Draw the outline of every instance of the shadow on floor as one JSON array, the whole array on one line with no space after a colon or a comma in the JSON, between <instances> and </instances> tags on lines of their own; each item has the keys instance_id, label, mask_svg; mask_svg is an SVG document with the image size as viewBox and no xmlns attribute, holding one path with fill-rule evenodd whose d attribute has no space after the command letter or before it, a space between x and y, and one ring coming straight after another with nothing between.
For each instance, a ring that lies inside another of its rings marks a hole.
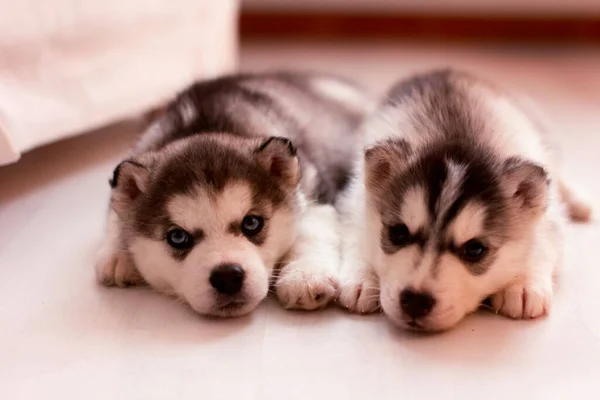
<instances>
[{"instance_id":1,"label":"shadow on floor","mask_svg":"<svg viewBox=\"0 0 600 400\"><path fill-rule=\"evenodd\" d=\"M6 166L0 167L0 207L20 196L26 195L29 191L65 178L72 174L104 163L108 163L126 153L136 140L140 127L140 122L136 120L130 120L96 130L35 149L23 155L17 163Z\"/></svg>"}]
</instances>

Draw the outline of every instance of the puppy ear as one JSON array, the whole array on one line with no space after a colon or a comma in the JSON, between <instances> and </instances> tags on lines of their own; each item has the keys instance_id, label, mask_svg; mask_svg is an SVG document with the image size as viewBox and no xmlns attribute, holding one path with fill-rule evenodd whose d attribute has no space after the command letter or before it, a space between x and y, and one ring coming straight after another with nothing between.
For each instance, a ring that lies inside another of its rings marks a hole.
<instances>
[{"instance_id":1,"label":"puppy ear","mask_svg":"<svg viewBox=\"0 0 600 400\"><path fill-rule=\"evenodd\" d=\"M112 188L111 199L111 203L116 212L120 214L128 208L130 204L134 202L147 190L149 178L151 170L152 162L151 158L142 156L136 159L129 159L121 162L115 169L112 177L109 181Z\"/></svg>"},{"instance_id":2,"label":"puppy ear","mask_svg":"<svg viewBox=\"0 0 600 400\"><path fill-rule=\"evenodd\" d=\"M545 209L548 195L549 178L545 169L538 165L528 161L523 160L517 157L511 157L504 163L502 183L503 189L505 193L513 202L519 210L540 213Z\"/></svg>"},{"instance_id":3,"label":"puppy ear","mask_svg":"<svg viewBox=\"0 0 600 400\"><path fill-rule=\"evenodd\" d=\"M289 187L294 187L298 184L299 178L299 170L297 152L290 139L279 137L270 137L259 146L255 151L255 155L260 165L272 175L276 179Z\"/></svg>"},{"instance_id":4,"label":"puppy ear","mask_svg":"<svg viewBox=\"0 0 600 400\"><path fill-rule=\"evenodd\" d=\"M379 186L383 183L390 177L392 170L392 165L403 164L411 152L411 146L406 140L400 139L391 139L384 142L378 143L373 146L366 149L364 154L365 168L365 184L369 189L373 189Z\"/></svg>"}]
</instances>

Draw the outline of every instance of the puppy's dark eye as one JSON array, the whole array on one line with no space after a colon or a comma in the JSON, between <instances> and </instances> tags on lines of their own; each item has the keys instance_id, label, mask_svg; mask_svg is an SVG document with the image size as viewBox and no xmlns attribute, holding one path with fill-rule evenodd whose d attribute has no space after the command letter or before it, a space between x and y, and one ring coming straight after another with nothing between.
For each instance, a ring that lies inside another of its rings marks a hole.
<instances>
[{"instance_id":1,"label":"puppy's dark eye","mask_svg":"<svg viewBox=\"0 0 600 400\"><path fill-rule=\"evenodd\" d=\"M396 246L402 246L406 245L410 237L410 233L408 227L404 224L397 224L399 225L390 226L388 232L389 238L392 244Z\"/></svg>"},{"instance_id":2,"label":"puppy's dark eye","mask_svg":"<svg viewBox=\"0 0 600 400\"><path fill-rule=\"evenodd\" d=\"M192 236L185 231L177 228L178 229L173 229L168 232L166 240L168 244L172 247L176 249L182 250L190 248L193 244L193 240Z\"/></svg>"},{"instance_id":3,"label":"puppy's dark eye","mask_svg":"<svg viewBox=\"0 0 600 400\"><path fill-rule=\"evenodd\" d=\"M262 217L253 215L248 215L243 218L241 226L242 233L246 236L249 237L256 235L263 229L264 224L264 220Z\"/></svg>"},{"instance_id":4,"label":"puppy's dark eye","mask_svg":"<svg viewBox=\"0 0 600 400\"><path fill-rule=\"evenodd\" d=\"M471 262L479 262L486 255L487 251L487 247L480 241L476 239L471 239L462 246L459 251L459 256L466 261Z\"/></svg>"}]
</instances>

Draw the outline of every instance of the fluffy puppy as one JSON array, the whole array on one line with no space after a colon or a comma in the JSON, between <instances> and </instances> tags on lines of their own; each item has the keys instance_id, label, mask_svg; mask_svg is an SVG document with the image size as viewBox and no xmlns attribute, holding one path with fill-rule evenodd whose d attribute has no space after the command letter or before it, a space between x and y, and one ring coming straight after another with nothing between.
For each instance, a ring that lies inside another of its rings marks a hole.
<instances>
[{"instance_id":1,"label":"fluffy puppy","mask_svg":"<svg viewBox=\"0 0 600 400\"><path fill-rule=\"evenodd\" d=\"M251 312L266 296L272 282L284 307L314 309L324 306L337 295L339 259L337 215L331 204L348 180L352 157L359 143L357 129L368 107L368 96L354 84L335 77L311 74L278 73L257 75L237 75L194 84L156 115L129 156L114 171L106 237L96 264L97 279L104 285L125 286L146 283L158 290L181 298L200 314L216 316L238 316Z\"/></svg>"},{"instance_id":2,"label":"fluffy puppy","mask_svg":"<svg viewBox=\"0 0 600 400\"><path fill-rule=\"evenodd\" d=\"M421 74L396 84L365 125L366 144L356 165L355 179L341 201L346 235L343 240L341 305L355 312L372 312L380 306L389 318L401 327L432 331L448 329L474 310L490 295L494 310L512 318L536 318L550 311L553 292L553 278L561 260L563 201L569 216L575 220L588 220L591 209L573 194L561 178L554 150L543 127L521 101L466 73L446 70Z\"/></svg>"}]
</instances>

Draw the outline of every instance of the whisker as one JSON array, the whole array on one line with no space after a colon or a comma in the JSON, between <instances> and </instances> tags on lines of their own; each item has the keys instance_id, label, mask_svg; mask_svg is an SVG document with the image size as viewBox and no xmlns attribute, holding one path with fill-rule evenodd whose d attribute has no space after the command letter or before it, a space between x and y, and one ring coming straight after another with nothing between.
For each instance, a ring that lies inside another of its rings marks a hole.
<instances>
[{"instance_id":1,"label":"whisker","mask_svg":"<svg viewBox=\"0 0 600 400\"><path fill-rule=\"evenodd\" d=\"M381 291L379 287L364 287L363 286L362 291L374 291L378 293Z\"/></svg>"},{"instance_id":2,"label":"whisker","mask_svg":"<svg viewBox=\"0 0 600 400\"><path fill-rule=\"evenodd\" d=\"M361 297L367 300L371 300L375 299L377 300L379 299L379 295L369 295L371 296Z\"/></svg>"}]
</instances>

